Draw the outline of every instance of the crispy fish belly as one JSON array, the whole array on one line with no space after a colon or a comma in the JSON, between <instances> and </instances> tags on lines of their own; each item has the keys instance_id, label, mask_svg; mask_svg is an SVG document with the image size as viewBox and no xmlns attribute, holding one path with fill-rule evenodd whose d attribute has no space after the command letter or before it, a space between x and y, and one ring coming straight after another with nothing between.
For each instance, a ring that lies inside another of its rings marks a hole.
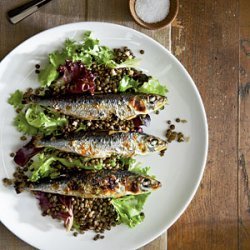
<instances>
[{"instance_id":1,"label":"crispy fish belly","mask_svg":"<svg viewBox=\"0 0 250 250\"><path fill-rule=\"evenodd\" d=\"M144 155L152 152L165 150L167 147L167 142L155 136L149 135L143 133L131 132L126 133L120 132L116 132L112 134L106 133L83 133L75 134L70 137L66 138L57 138L53 140L40 139L38 138L34 140L34 145L38 148L54 148L61 151L75 153L85 157L94 158L104 158L109 157L113 155L131 156L136 155Z\"/></svg>"},{"instance_id":2,"label":"crispy fish belly","mask_svg":"<svg viewBox=\"0 0 250 250\"><path fill-rule=\"evenodd\" d=\"M165 105L167 101L166 97L158 95L148 94L101 94L92 96L85 95L63 96L47 98L49 97L41 97L35 96L31 97L31 102L40 104L45 107L51 108L57 111L66 115L73 116L85 120L104 120L112 118L114 115L118 118L122 120L129 120L135 117L140 114L147 114L151 112L155 111L161 108Z\"/></svg>"},{"instance_id":3,"label":"crispy fish belly","mask_svg":"<svg viewBox=\"0 0 250 250\"><path fill-rule=\"evenodd\" d=\"M73 196L85 198L116 198L128 195L136 195L152 191L157 189L161 187L161 183L158 181L148 176L143 176L129 171L113 170L114 171L106 170L102 170L97 172L89 171L85 171L73 176L66 178L61 178L48 182L42 182L37 184L33 184L29 186L26 190L36 191L40 191L50 193Z\"/></svg>"}]
</instances>

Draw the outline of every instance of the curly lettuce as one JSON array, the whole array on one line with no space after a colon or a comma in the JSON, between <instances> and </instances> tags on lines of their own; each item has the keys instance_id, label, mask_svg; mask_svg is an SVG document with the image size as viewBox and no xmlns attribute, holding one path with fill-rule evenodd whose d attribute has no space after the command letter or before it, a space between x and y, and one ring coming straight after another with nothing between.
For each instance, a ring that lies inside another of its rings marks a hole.
<instances>
[{"instance_id":1,"label":"curly lettuce","mask_svg":"<svg viewBox=\"0 0 250 250\"><path fill-rule=\"evenodd\" d=\"M80 156L76 158L66 157L59 157L56 153L44 150L46 151L37 154L33 159L33 161L29 168L30 178L29 176L30 181L34 182L47 177L51 178L55 178L59 176L61 169L65 169L65 167L69 169L72 168L76 168L86 170L100 170L104 167L103 160L97 161L93 164L90 158L85 158ZM130 170L138 173L139 170L135 170L131 166L135 164L135 159L122 157L117 157L117 159L123 167L127 167ZM113 168L117 164L115 160L110 159L109 163ZM142 171L146 171L143 168ZM138 164L137 166L136 168L138 168Z\"/></svg>"},{"instance_id":2,"label":"curly lettuce","mask_svg":"<svg viewBox=\"0 0 250 250\"><path fill-rule=\"evenodd\" d=\"M119 92L124 92L130 89L134 90L136 92L151 94L156 94L160 95L165 96L168 91L166 87L167 86L162 85L157 79L153 78L150 79L142 84L138 81L127 75L126 75L120 80L118 88Z\"/></svg>"},{"instance_id":3,"label":"curly lettuce","mask_svg":"<svg viewBox=\"0 0 250 250\"><path fill-rule=\"evenodd\" d=\"M63 116L62 117L59 113L53 112L46 112L45 114L45 108L44 110L41 106L34 104L33 103L25 112L25 117L28 124L38 130L38 134L39 132L45 135L47 135L51 134L59 128L60 128L64 127L67 123L67 119Z\"/></svg>"},{"instance_id":4,"label":"curly lettuce","mask_svg":"<svg viewBox=\"0 0 250 250\"><path fill-rule=\"evenodd\" d=\"M8 103L12 105L13 106L15 107L13 108L21 109L25 106L22 104L23 96L23 92L19 90L16 90L15 92L11 94L8 100Z\"/></svg>"},{"instance_id":5,"label":"curly lettuce","mask_svg":"<svg viewBox=\"0 0 250 250\"><path fill-rule=\"evenodd\" d=\"M160 95L165 96L168 91L166 87L167 86L162 85L157 79L153 78L151 79L148 80L150 81L143 83L143 85L138 88L137 91L143 93L152 94L156 94Z\"/></svg>"},{"instance_id":6,"label":"curly lettuce","mask_svg":"<svg viewBox=\"0 0 250 250\"><path fill-rule=\"evenodd\" d=\"M64 64L66 60L70 60L74 62L81 61L88 69L92 64L94 60L97 64L102 64L112 68L117 66L113 59L114 57L113 50L105 46L101 46L99 40L91 37L91 31L86 31L83 36L82 41L78 42L73 40L67 39L64 44L64 46L61 50L55 51L49 54L49 63L40 72L39 76L38 76L41 86L46 87L50 86L53 81L57 79L59 75L57 70L60 65Z\"/></svg>"},{"instance_id":7,"label":"curly lettuce","mask_svg":"<svg viewBox=\"0 0 250 250\"><path fill-rule=\"evenodd\" d=\"M132 88L132 89L136 90L140 84L140 83L127 75L126 75L120 80L119 84L118 89L119 92L123 92L127 91L127 90Z\"/></svg>"},{"instance_id":8,"label":"curly lettuce","mask_svg":"<svg viewBox=\"0 0 250 250\"><path fill-rule=\"evenodd\" d=\"M150 193L146 193L144 194L127 196L120 198L114 199L113 198L111 202L114 207L116 211L118 216L117 219L119 223L123 223L127 225L132 228L139 224L143 221L145 216L143 212L142 211L144 205Z\"/></svg>"},{"instance_id":9,"label":"curly lettuce","mask_svg":"<svg viewBox=\"0 0 250 250\"><path fill-rule=\"evenodd\" d=\"M144 219L144 213L142 212L144 204L145 204L146 200L150 194L150 193L151 192L143 194L126 196L121 198L114 199L113 198L111 202L115 209L117 213L117 219L119 223L122 223L127 225L130 227L135 227L136 225L141 223ZM129 168L128 170L130 171L141 175L148 176L149 174L150 167L141 168L141 163L136 163L136 160L132 158L121 158L121 159Z\"/></svg>"},{"instance_id":10,"label":"curly lettuce","mask_svg":"<svg viewBox=\"0 0 250 250\"><path fill-rule=\"evenodd\" d=\"M123 62L121 62L120 64L116 64L112 67L117 68L137 68L139 66L140 60L141 59L134 58L130 58L132 59L128 59Z\"/></svg>"},{"instance_id":11,"label":"curly lettuce","mask_svg":"<svg viewBox=\"0 0 250 250\"><path fill-rule=\"evenodd\" d=\"M47 111L39 105L34 104L28 106L27 109L23 110L17 114L17 115L14 121L14 124L20 132L23 132L24 134L33 136L34 135L50 135L66 125L68 121L67 120L64 116L62 116L58 113L50 111Z\"/></svg>"},{"instance_id":12,"label":"curly lettuce","mask_svg":"<svg viewBox=\"0 0 250 250\"><path fill-rule=\"evenodd\" d=\"M29 166L30 174L29 180L33 182L35 182L41 179L42 178L44 178L48 177L52 179L58 177L60 174L60 169L65 168L78 168L88 170L100 170L103 168L103 164L101 162L94 164L90 164L88 160L83 158L84 157L72 158L64 158L56 156L57 155L43 153L39 153L34 159L31 165Z\"/></svg>"},{"instance_id":13,"label":"curly lettuce","mask_svg":"<svg viewBox=\"0 0 250 250\"><path fill-rule=\"evenodd\" d=\"M22 132L27 135L31 135L31 136L40 134L41 135L49 135L61 128L65 126L68 122L66 118L59 113L47 110L36 104L24 105L22 102L23 98L23 94L19 89L9 96L8 103L14 106L14 107L19 110L14 120L14 124L18 130L18 131Z\"/></svg>"}]
</instances>

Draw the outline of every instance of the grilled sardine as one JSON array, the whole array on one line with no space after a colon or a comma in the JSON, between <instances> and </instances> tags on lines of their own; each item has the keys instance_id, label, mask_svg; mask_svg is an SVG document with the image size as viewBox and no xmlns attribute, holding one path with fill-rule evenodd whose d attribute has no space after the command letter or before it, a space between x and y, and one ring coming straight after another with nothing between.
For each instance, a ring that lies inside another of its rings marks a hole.
<instances>
[{"instance_id":1,"label":"grilled sardine","mask_svg":"<svg viewBox=\"0 0 250 250\"><path fill-rule=\"evenodd\" d=\"M81 172L73 176L67 177L62 177L58 179L31 185L25 190L40 191L50 193L73 196L85 198L116 198L128 195L136 195L152 191L157 189L161 187L161 183L158 181L148 176L143 176L130 171L114 170L103 170L95 172L91 171L87 171Z\"/></svg>"},{"instance_id":2,"label":"grilled sardine","mask_svg":"<svg viewBox=\"0 0 250 250\"><path fill-rule=\"evenodd\" d=\"M47 98L49 97L41 97L35 96L31 97L31 102L40 104L41 105L50 108L66 115L76 117L85 120L103 120L110 119L114 116L122 120L129 120L135 117L140 114L147 114L151 112L155 111L161 108L165 105L167 101L166 97L158 95L137 93L139 94L125 93L127 94L101 94L92 96L84 95L63 96L55 97Z\"/></svg>"},{"instance_id":3,"label":"grilled sardine","mask_svg":"<svg viewBox=\"0 0 250 250\"><path fill-rule=\"evenodd\" d=\"M66 138L57 138L53 140L40 139L38 138L34 140L34 145L38 148L45 147L54 148L66 152L70 152L78 154L85 157L94 158L104 158L109 157L112 155L120 155L127 156L140 155L144 155L152 152L165 150L167 147L167 142L155 136L144 134L145 133L130 132L126 133L122 132L116 132L112 134L102 132L96 133L92 133L81 133L75 134L70 137Z\"/></svg>"}]
</instances>

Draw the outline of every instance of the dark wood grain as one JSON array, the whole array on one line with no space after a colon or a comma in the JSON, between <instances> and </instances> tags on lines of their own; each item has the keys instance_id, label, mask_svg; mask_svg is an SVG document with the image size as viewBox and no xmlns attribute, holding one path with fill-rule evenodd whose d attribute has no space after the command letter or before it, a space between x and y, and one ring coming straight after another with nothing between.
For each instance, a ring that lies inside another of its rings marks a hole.
<instances>
[{"instance_id":1,"label":"dark wood grain","mask_svg":"<svg viewBox=\"0 0 250 250\"><path fill-rule=\"evenodd\" d=\"M239 98L239 150L238 154L239 162L239 195L238 199L239 203L239 249L250 249L250 15L249 17L250 10L250 6L249 1L245 0L241 0L240 3L240 75Z\"/></svg>"},{"instance_id":2,"label":"dark wood grain","mask_svg":"<svg viewBox=\"0 0 250 250\"><path fill-rule=\"evenodd\" d=\"M172 32L173 42L173 51L178 52L180 59L192 76L201 94L206 109L209 127L209 157L202 183L194 199L182 217L168 231L168 239L169 249L238 249L238 233L238 157L237 153L238 143L238 113L239 53L239 8L238 1L203 1L199 0L195 1L182 0L177 25L182 29L181 33L178 28L173 28Z\"/></svg>"},{"instance_id":3,"label":"dark wood grain","mask_svg":"<svg viewBox=\"0 0 250 250\"><path fill-rule=\"evenodd\" d=\"M39 11L28 17L16 25L10 24L6 17L6 12L11 9L23 3L27 2L27 0L17 0L13 1L5 0L1 0L0 3L0 30L1 34L0 45L0 60L9 52L13 49L19 44L23 41L36 34L49 28L60 25L73 22L81 21L85 21L86 15L85 0L81 1L77 0L71 0L69 5L67 0L54 0L39 9Z\"/></svg>"},{"instance_id":4,"label":"dark wood grain","mask_svg":"<svg viewBox=\"0 0 250 250\"><path fill-rule=\"evenodd\" d=\"M32 250L36 249L30 246L26 243L22 241L14 235L0 223L0 249L3 250Z\"/></svg>"}]
</instances>

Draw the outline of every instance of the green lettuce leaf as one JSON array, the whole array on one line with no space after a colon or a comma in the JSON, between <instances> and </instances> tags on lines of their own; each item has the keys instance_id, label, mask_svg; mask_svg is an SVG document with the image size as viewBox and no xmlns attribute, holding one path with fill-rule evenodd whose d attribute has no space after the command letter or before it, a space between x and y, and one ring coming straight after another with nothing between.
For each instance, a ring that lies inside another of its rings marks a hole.
<instances>
[{"instance_id":1,"label":"green lettuce leaf","mask_svg":"<svg viewBox=\"0 0 250 250\"><path fill-rule=\"evenodd\" d=\"M93 55L95 55L97 53L100 41L97 39L92 38L92 32L90 31L86 31L83 35L83 40L81 44L82 44L82 50L83 50Z\"/></svg>"},{"instance_id":2,"label":"green lettuce leaf","mask_svg":"<svg viewBox=\"0 0 250 250\"><path fill-rule=\"evenodd\" d=\"M166 86L162 85L157 79L151 78L148 82L144 82L142 85L137 81L127 75L126 75L120 80L118 88L119 93L120 92L124 92L128 90L128 89L132 89L136 92L152 94L156 94L160 95L165 96L168 90L167 90Z\"/></svg>"},{"instance_id":3,"label":"green lettuce leaf","mask_svg":"<svg viewBox=\"0 0 250 250\"><path fill-rule=\"evenodd\" d=\"M73 54L72 61L76 62L74 61L81 61L88 69L91 66L93 59L91 55L90 54L86 54L86 53L81 52L79 53L74 55Z\"/></svg>"},{"instance_id":4,"label":"green lettuce leaf","mask_svg":"<svg viewBox=\"0 0 250 250\"><path fill-rule=\"evenodd\" d=\"M151 193L146 193L144 194L127 196L120 198L114 199L113 198L111 202L115 209L118 215L118 221L127 225L130 227L134 227L142 222L145 216L142 212L142 210L146 200L150 194Z\"/></svg>"},{"instance_id":5,"label":"green lettuce leaf","mask_svg":"<svg viewBox=\"0 0 250 250\"><path fill-rule=\"evenodd\" d=\"M90 36L93 34L89 31L84 33L82 46L80 46L81 54L84 57L90 57L91 59L90 55L93 56L97 64L103 64L109 67L113 67L116 65L114 61L113 60L114 57L113 50L112 50L106 46L102 46L101 47L100 42L98 39L94 39ZM92 59L91 62L92 64Z\"/></svg>"},{"instance_id":6,"label":"green lettuce leaf","mask_svg":"<svg viewBox=\"0 0 250 250\"><path fill-rule=\"evenodd\" d=\"M142 168L142 163L140 162L136 162L136 161L135 159L133 163L132 161L130 165L129 163L129 167L128 170L132 172L136 173L140 175L146 176L150 176L152 178L157 178L153 175L152 175L149 173L151 169L149 166L143 167Z\"/></svg>"},{"instance_id":7,"label":"green lettuce leaf","mask_svg":"<svg viewBox=\"0 0 250 250\"><path fill-rule=\"evenodd\" d=\"M46 157L45 154L41 153L40 153L30 166L29 168L31 172L31 177L30 175L29 180L33 182L37 181L41 178L47 177L54 178L58 176L59 174L58 170L55 168L51 167L51 164L55 161L54 157Z\"/></svg>"},{"instance_id":8,"label":"green lettuce leaf","mask_svg":"<svg viewBox=\"0 0 250 250\"><path fill-rule=\"evenodd\" d=\"M38 133L38 129L32 126L28 123L26 119L25 114L24 112L19 112L21 113L18 113L14 120L14 126L16 126L17 130L20 132L22 132L27 135L37 135Z\"/></svg>"},{"instance_id":9,"label":"green lettuce leaf","mask_svg":"<svg viewBox=\"0 0 250 250\"><path fill-rule=\"evenodd\" d=\"M116 68L137 68L139 66L140 60L141 59L135 58L131 58L133 59L128 59L123 62L119 64L117 64L113 67Z\"/></svg>"},{"instance_id":10,"label":"green lettuce leaf","mask_svg":"<svg viewBox=\"0 0 250 250\"><path fill-rule=\"evenodd\" d=\"M42 87L50 86L52 82L58 78L58 74L57 70L60 65L65 63L65 60L80 61L88 68L92 65L94 59L97 64L101 64L111 68L134 67L138 67L139 60L134 58L135 59L129 59L124 62L117 64L114 60L114 54L113 50L106 46L100 45L100 40L92 38L92 34L90 31L86 31L83 35L82 41L78 42L68 39L66 40L62 49L49 54L49 63L40 72L38 78L40 83Z\"/></svg>"},{"instance_id":11,"label":"green lettuce leaf","mask_svg":"<svg viewBox=\"0 0 250 250\"><path fill-rule=\"evenodd\" d=\"M59 113L54 112L50 111L47 115L44 110L41 106L34 104L33 104L26 110L25 115L26 120L29 125L35 128L37 128L39 132L45 135L48 135L52 133L58 129L66 125L67 124L67 120L65 117L61 117Z\"/></svg>"},{"instance_id":12,"label":"green lettuce leaf","mask_svg":"<svg viewBox=\"0 0 250 250\"><path fill-rule=\"evenodd\" d=\"M77 52L75 51L79 49L79 46L76 41L70 39L66 39L66 41L64 43L64 48L61 52L61 56L62 54L65 57L67 57L72 58ZM68 58L64 58L64 61L62 62L60 62L60 64L64 63L65 59L66 59Z\"/></svg>"},{"instance_id":13,"label":"green lettuce leaf","mask_svg":"<svg viewBox=\"0 0 250 250\"><path fill-rule=\"evenodd\" d=\"M85 131L87 129L86 125L85 125L81 123L77 129L76 128L76 132L83 131Z\"/></svg>"},{"instance_id":14,"label":"green lettuce leaf","mask_svg":"<svg viewBox=\"0 0 250 250\"><path fill-rule=\"evenodd\" d=\"M65 60L72 60L76 61L79 60L83 60L82 56L80 57L77 52L79 50L79 46L75 41L68 39L64 42L64 46L62 50L55 51L49 54L49 64L46 65L44 69L41 70L38 76L39 81L42 87L50 86L52 82L58 78L58 74L57 70L59 66L65 63Z\"/></svg>"},{"instance_id":15,"label":"green lettuce leaf","mask_svg":"<svg viewBox=\"0 0 250 250\"><path fill-rule=\"evenodd\" d=\"M16 116L14 120L14 125L17 127L18 131L22 132L27 135L31 135L31 136L40 134L41 135L49 135L56 131L60 128L65 126L66 125L68 121L65 117L60 114L56 112L46 110L40 106L36 104L31 104L33 105L28 105L21 110Z\"/></svg>"},{"instance_id":16,"label":"green lettuce leaf","mask_svg":"<svg viewBox=\"0 0 250 250\"><path fill-rule=\"evenodd\" d=\"M78 159L73 158L67 159L69 158L64 158L56 156L57 155L43 153L39 153L34 159L33 163L29 166L30 174L29 180L33 182L37 181L41 178L50 177L48 178L53 178L57 177L60 173L60 169L64 167L71 168L75 167L76 168L84 169L89 170L101 170L103 166L103 164L102 163L98 163L94 165L90 164L87 160L81 157L76 158Z\"/></svg>"},{"instance_id":17,"label":"green lettuce leaf","mask_svg":"<svg viewBox=\"0 0 250 250\"><path fill-rule=\"evenodd\" d=\"M113 68L117 65L116 64L113 59L114 57L113 50L105 46L100 46L99 49L98 53L94 56L97 63L99 64L103 64L107 66L108 67Z\"/></svg>"},{"instance_id":18,"label":"green lettuce leaf","mask_svg":"<svg viewBox=\"0 0 250 250\"><path fill-rule=\"evenodd\" d=\"M139 84L140 83L127 75L125 75L121 80L118 87L118 91L120 92L124 92L131 88L135 90L137 90Z\"/></svg>"},{"instance_id":19,"label":"green lettuce leaf","mask_svg":"<svg viewBox=\"0 0 250 250\"><path fill-rule=\"evenodd\" d=\"M78 46L75 41L68 39L64 42L64 47L63 49L59 51L55 51L49 54L49 62L45 67L45 68L41 70L38 76L38 80L39 80L41 86L46 87L46 86L50 86L52 82L58 78L58 74L57 70L60 65L64 64L66 59L71 60L72 60L75 55L77 54L76 50L78 49Z\"/></svg>"},{"instance_id":20,"label":"green lettuce leaf","mask_svg":"<svg viewBox=\"0 0 250 250\"><path fill-rule=\"evenodd\" d=\"M160 82L156 79L153 78L146 82L140 87L136 90L139 92L151 94L156 94L160 95L165 96L167 92L167 90L166 86L160 84Z\"/></svg>"},{"instance_id":21,"label":"green lettuce leaf","mask_svg":"<svg viewBox=\"0 0 250 250\"><path fill-rule=\"evenodd\" d=\"M53 80L54 81L58 76L57 67L51 64L48 64L45 68L41 70L38 76L38 80L39 80L41 86L43 87L50 86Z\"/></svg>"},{"instance_id":22,"label":"green lettuce leaf","mask_svg":"<svg viewBox=\"0 0 250 250\"><path fill-rule=\"evenodd\" d=\"M151 168L148 166L143 168L141 167L141 163L136 163L138 164L135 164L129 167L129 171L142 175L147 176L149 176L149 172Z\"/></svg>"},{"instance_id":23,"label":"green lettuce leaf","mask_svg":"<svg viewBox=\"0 0 250 250\"><path fill-rule=\"evenodd\" d=\"M134 165L136 161L136 160L130 157L120 157L119 159L122 164L122 166L128 166L128 168L131 168L133 164Z\"/></svg>"},{"instance_id":24,"label":"green lettuce leaf","mask_svg":"<svg viewBox=\"0 0 250 250\"><path fill-rule=\"evenodd\" d=\"M22 109L25 106L22 104L23 96L23 92L19 91L21 90L16 90L15 92L11 94L8 100L8 103L14 106L14 108Z\"/></svg>"}]
</instances>

